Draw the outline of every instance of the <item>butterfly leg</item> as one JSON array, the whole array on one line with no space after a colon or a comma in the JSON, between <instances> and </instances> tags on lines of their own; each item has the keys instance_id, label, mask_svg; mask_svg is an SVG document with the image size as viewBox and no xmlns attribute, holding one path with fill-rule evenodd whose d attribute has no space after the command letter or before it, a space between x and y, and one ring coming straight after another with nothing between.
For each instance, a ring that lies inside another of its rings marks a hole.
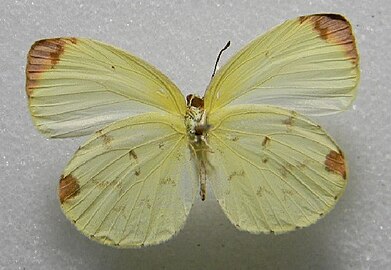
<instances>
[{"instance_id":1,"label":"butterfly leg","mask_svg":"<svg viewBox=\"0 0 391 270\"><path fill-rule=\"evenodd\" d=\"M200 175L199 173L200 181L200 192L201 200L204 201L206 196L206 172L205 165L203 160L201 160L200 163Z\"/></svg>"}]
</instances>

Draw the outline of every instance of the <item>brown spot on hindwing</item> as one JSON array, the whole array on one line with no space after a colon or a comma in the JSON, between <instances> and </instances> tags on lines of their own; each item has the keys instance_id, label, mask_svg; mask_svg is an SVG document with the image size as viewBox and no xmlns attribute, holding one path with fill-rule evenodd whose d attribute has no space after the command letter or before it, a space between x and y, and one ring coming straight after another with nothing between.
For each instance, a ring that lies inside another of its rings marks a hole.
<instances>
[{"instance_id":1,"label":"brown spot on hindwing","mask_svg":"<svg viewBox=\"0 0 391 270\"><path fill-rule=\"evenodd\" d=\"M77 44L77 38L55 38L53 39L46 39L37 41L32 45L27 57L26 74L26 92L29 97L31 96L34 89L39 84L39 80L42 73L48 70L53 69L56 64L60 61L61 56L64 52L65 44Z\"/></svg>"},{"instance_id":2,"label":"brown spot on hindwing","mask_svg":"<svg viewBox=\"0 0 391 270\"><path fill-rule=\"evenodd\" d=\"M284 122L282 123L288 126L292 126L294 122L294 120L292 116L289 117L281 122Z\"/></svg>"},{"instance_id":3,"label":"brown spot on hindwing","mask_svg":"<svg viewBox=\"0 0 391 270\"><path fill-rule=\"evenodd\" d=\"M134 150L130 150L129 152L129 156L131 160L132 158L136 160L138 159L138 157L135 151Z\"/></svg>"},{"instance_id":4,"label":"brown spot on hindwing","mask_svg":"<svg viewBox=\"0 0 391 270\"><path fill-rule=\"evenodd\" d=\"M342 179L346 179L346 169L344 157L341 151L337 152L333 150L331 150L329 154L326 157L325 164L327 172L328 171L330 171L339 174L344 178Z\"/></svg>"},{"instance_id":5,"label":"brown spot on hindwing","mask_svg":"<svg viewBox=\"0 0 391 270\"><path fill-rule=\"evenodd\" d=\"M235 177L243 177L245 174L244 170L239 170L241 171L234 171L229 175L228 180L228 181L232 181Z\"/></svg>"},{"instance_id":6,"label":"brown spot on hindwing","mask_svg":"<svg viewBox=\"0 0 391 270\"><path fill-rule=\"evenodd\" d=\"M312 23L313 29L319 33L320 38L330 43L341 45L344 49L347 55L355 65L357 64L359 59L354 36L352 32L352 28L350 24L347 19L342 16L338 14L314 14L316 15L303 16L299 18L300 23Z\"/></svg>"},{"instance_id":7,"label":"brown spot on hindwing","mask_svg":"<svg viewBox=\"0 0 391 270\"><path fill-rule=\"evenodd\" d=\"M266 136L265 136L264 140L262 142L262 146L266 146L269 142L270 144L270 139L271 141L270 137Z\"/></svg>"},{"instance_id":8,"label":"brown spot on hindwing","mask_svg":"<svg viewBox=\"0 0 391 270\"><path fill-rule=\"evenodd\" d=\"M159 182L160 185L168 185L168 184L172 186L176 186L176 184L175 180L170 177L164 177L166 178L161 178Z\"/></svg>"},{"instance_id":9,"label":"brown spot on hindwing","mask_svg":"<svg viewBox=\"0 0 391 270\"><path fill-rule=\"evenodd\" d=\"M133 149L129 151L129 157L130 161L133 165L134 167L135 165L134 169L134 173L137 177L138 176L141 174L141 170L139 165L138 162L138 156L135 151L135 149L134 151Z\"/></svg>"},{"instance_id":10,"label":"brown spot on hindwing","mask_svg":"<svg viewBox=\"0 0 391 270\"><path fill-rule=\"evenodd\" d=\"M77 195L79 192L80 187L76 178L71 175L67 175L66 177L61 177L59 185L59 190L58 192L61 204Z\"/></svg>"}]
</instances>

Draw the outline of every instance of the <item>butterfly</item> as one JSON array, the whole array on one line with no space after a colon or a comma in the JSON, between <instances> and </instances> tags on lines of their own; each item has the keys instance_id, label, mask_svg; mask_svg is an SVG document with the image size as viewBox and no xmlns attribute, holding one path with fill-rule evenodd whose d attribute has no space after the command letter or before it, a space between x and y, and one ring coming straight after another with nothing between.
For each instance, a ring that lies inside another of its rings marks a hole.
<instances>
[{"instance_id":1,"label":"butterfly","mask_svg":"<svg viewBox=\"0 0 391 270\"><path fill-rule=\"evenodd\" d=\"M185 98L173 82L151 65L133 55L103 43L89 39L71 37L46 39L35 42L29 51L26 69L26 88L29 108L34 124L41 133L50 138L63 138L92 135L76 152L64 170L59 182L58 194L62 209L68 219L86 236L101 243L118 247L136 247L158 244L173 237L183 226L196 197L205 198L211 188L228 219L240 230L256 233L284 233L313 224L334 207L347 185L348 171L343 152L320 126L301 114L324 115L340 112L348 108L354 100L359 79L359 57L351 25L341 14L314 14L288 20L251 42L237 53L213 75L203 97L189 95Z\"/></svg>"}]
</instances>

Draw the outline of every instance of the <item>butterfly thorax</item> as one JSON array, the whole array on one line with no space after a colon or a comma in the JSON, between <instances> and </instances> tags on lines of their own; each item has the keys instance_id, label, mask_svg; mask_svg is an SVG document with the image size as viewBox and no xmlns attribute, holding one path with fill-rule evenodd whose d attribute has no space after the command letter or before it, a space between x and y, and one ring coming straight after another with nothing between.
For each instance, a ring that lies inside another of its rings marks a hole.
<instances>
[{"instance_id":1,"label":"butterfly thorax","mask_svg":"<svg viewBox=\"0 0 391 270\"><path fill-rule=\"evenodd\" d=\"M186 97L187 101L187 109L185 118L185 122L188 135L191 143L196 146L202 144L202 142L206 142L206 134L208 127L206 119L206 113L204 109L204 103L203 99L195 95L190 94Z\"/></svg>"}]
</instances>

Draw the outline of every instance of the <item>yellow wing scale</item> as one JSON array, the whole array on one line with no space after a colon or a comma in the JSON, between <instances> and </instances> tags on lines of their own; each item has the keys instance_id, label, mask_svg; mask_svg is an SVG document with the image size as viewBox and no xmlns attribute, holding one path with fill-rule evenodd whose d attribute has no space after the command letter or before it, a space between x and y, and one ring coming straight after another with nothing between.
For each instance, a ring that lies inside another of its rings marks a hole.
<instances>
[{"instance_id":1,"label":"yellow wing scale","mask_svg":"<svg viewBox=\"0 0 391 270\"><path fill-rule=\"evenodd\" d=\"M347 185L346 166L343 156L339 148L327 134L317 125L294 112L274 107L254 105L240 105L222 109L210 116L209 123L213 127L208 134L208 142L213 149L207 156L210 164L207 168L207 174L219 203L228 217L238 228L255 233L266 232L282 233L310 225L332 209Z\"/></svg>"},{"instance_id":2,"label":"yellow wing scale","mask_svg":"<svg viewBox=\"0 0 391 270\"><path fill-rule=\"evenodd\" d=\"M354 100L359 79L359 58L351 26L343 16L336 14L315 14L289 20L254 40L233 57L212 79L198 108L198 113L207 112L199 118L206 120L192 136L203 133L199 142L205 147L194 147L194 140L189 140L184 117L188 112L183 95L168 78L148 63L119 49L97 41L81 38L59 38L36 41L29 52L26 73L26 89L31 115L38 130L48 137L73 137L95 133L79 149L66 167L60 180L58 193L63 212L82 233L101 243L121 247L137 247L157 244L169 239L182 228L200 184L210 183L223 210L232 223L241 230L257 233L282 233L312 224L334 207L347 185L347 165L341 150L320 126L300 115L301 111L314 116L344 111Z\"/></svg>"},{"instance_id":3,"label":"yellow wing scale","mask_svg":"<svg viewBox=\"0 0 391 270\"><path fill-rule=\"evenodd\" d=\"M65 169L59 185L59 195L65 215L72 220L78 229L89 237L101 243L122 247L133 247L156 244L169 239L181 229L189 212L194 199L197 185L197 178L196 169L191 158L181 118L154 113L151 113L119 121L98 132L79 149Z\"/></svg>"},{"instance_id":4,"label":"yellow wing scale","mask_svg":"<svg viewBox=\"0 0 391 270\"><path fill-rule=\"evenodd\" d=\"M186 109L183 95L177 87L164 75L152 66L144 61L121 50L94 40L79 38L57 38L37 41L32 47L28 55L26 90L28 95L30 111L34 122L39 130L48 137L70 137L87 135L117 120L147 112L164 112L176 115L183 115Z\"/></svg>"},{"instance_id":5,"label":"yellow wing scale","mask_svg":"<svg viewBox=\"0 0 391 270\"><path fill-rule=\"evenodd\" d=\"M359 79L359 59L354 37L349 23L343 16L334 14L320 14L301 17L287 21L251 42L238 53L231 58L217 73L211 82L205 94L205 108L210 113L226 106L242 104L266 104L275 105L314 115L320 115L334 113L347 109L354 100Z\"/></svg>"}]
</instances>

